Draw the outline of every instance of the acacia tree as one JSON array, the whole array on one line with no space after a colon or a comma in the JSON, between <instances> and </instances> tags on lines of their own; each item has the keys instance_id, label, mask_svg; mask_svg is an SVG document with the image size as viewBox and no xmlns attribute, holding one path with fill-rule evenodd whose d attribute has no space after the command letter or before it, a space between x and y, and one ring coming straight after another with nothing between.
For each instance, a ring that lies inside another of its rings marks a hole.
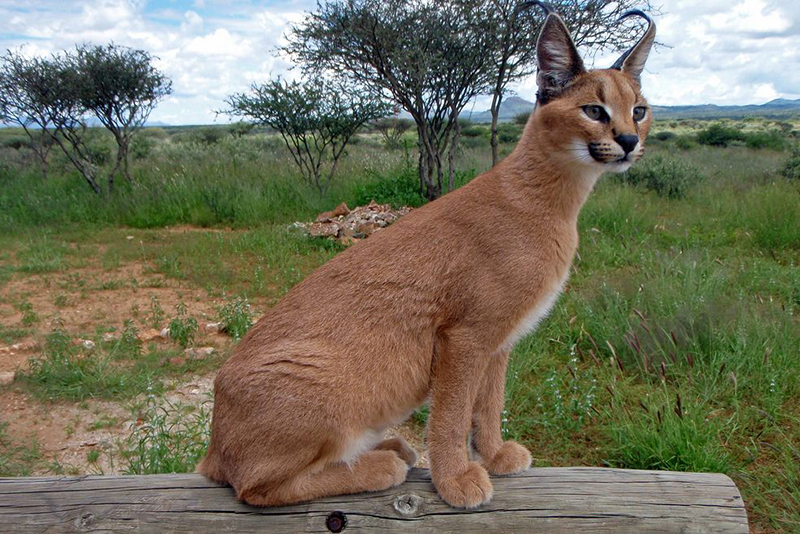
<instances>
[{"instance_id":1,"label":"acacia tree","mask_svg":"<svg viewBox=\"0 0 800 534\"><path fill-rule=\"evenodd\" d=\"M520 9L521 5L518 0L481 0L482 15L478 21L492 38L486 56L490 63L490 92L492 100L490 111L492 117L491 132L492 164L498 163L498 121L500 107L509 84L531 76L536 70L536 43L544 18L538 9ZM639 35L619 31L617 21L623 13L635 7L651 9L649 2L637 0L550 0L550 4L566 23L577 46L587 49L590 54L605 49L619 49L636 40Z\"/></svg>"},{"instance_id":2,"label":"acacia tree","mask_svg":"<svg viewBox=\"0 0 800 534\"><path fill-rule=\"evenodd\" d=\"M328 188L335 174L338 163L345 152L345 147L352 136L364 124L388 114L390 107L372 93L320 78L316 78L306 83L284 81L279 78L260 85L254 84L249 93L239 93L231 95L226 102L230 107L225 113L247 119L271 128L280 134L306 182L322 193Z\"/></svg>"},{"instance_id":3,"label":"acacia tree","mask_svg":"<svg viewBox=\"0 0 800 534\"><path fill-rule=\"evenodd\" d=\"M53 128L47 134L54 141L96 194L102 194L103 190L97 178L99 170L95 156L87 144L88 125L87 120L88 111L82 102L80 95L82 90L81 85L85 82L70 57L63 55L55 55L48 59L40 60L41 74L50 90L42 96L39 103L45 111L47 117ZM113 185L113 178L109 181Z\"/></svg>"},{"instance_id":4,"label":"acacia tree","mask_svg":"<svg viewBox=\"0 0 800 534\"><path fill-rule=\"evenodd\" d=\"M104 46L83 45L67 56L67 66L74 70L81 82L75 96L84 110L93 114L112 134L117 144L117 153L114 164L108 175L108 191L113 192L115 175L119 171L130 182L128 154L131 140L135 133L142 128L157 103L171 93L171 81L153 65L153 58L148 52L117 45L112 43Z\"/></svg>"},{"instance_id":5,"label":"acacia tree","mask_svg":"<svg viewBox=\"0 0 800 534\"><path fill-rule=\"evenodd\" d=\"M458 115L469 101L484 90L486 83L484 56L489 38L475 22L477 14L476 5L473 1L455 0L432 2L425 0L333 0L318 4L318 10L308 15L304 21L292 28L285 51L302 65L305 72L337 72L362 85L385 95L411 115L417 127L419 154L419 173L421 194L434 200L443 193L443 157L452 139Z\"/></svg>"},{"instance_id":6,"label":"acacia tree","mask_svg":"<svg viewBox=\"0 0 800 534\"><path fill-rule=\"evenodd\" d=\"M48 131L51 125L46 109L43 105L51 89L44 74L45 68L40 58L27 58L20 53L9 50L0 58L0 122L19 125L30 140L29 146L39 160L42 177L46 179L48 170L48 156L53 146Z\"/></svg>"}]
</instances>

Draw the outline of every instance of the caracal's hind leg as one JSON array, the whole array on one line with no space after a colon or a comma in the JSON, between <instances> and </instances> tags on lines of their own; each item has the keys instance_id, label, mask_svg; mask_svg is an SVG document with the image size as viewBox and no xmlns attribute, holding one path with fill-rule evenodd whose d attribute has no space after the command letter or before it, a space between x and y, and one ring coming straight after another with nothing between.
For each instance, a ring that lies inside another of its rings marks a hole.
<instances>
[{"instance_id":1,"label":"caracal's hind leg","mask_svg":"<svg viewBox=\"0 0 800 534\"><path fill-rule=\"evenodd\" d=\"M398 436L384 440L375 447L374 450L385 450L394 451L409 467L413 467L415 464L417 459L417 455L413 448L401 437Z\"/></svg>"},{"instance_id":2,"label":"caracal's hind leg","mask_svg":"<svg viewBox=\"0 0 800 534\"><path fill-rule=\"evenodd\" d=\"M372 450L362 454L351 466L343 462L329 464L320 471L302 474L276 485L272 482L246 489L239 494L240 498L249 504L256 506L278 506L308 501L330 496L384 490L400 484L405 481L409 466L393 450Z\"/></svg>"}]
</instances>

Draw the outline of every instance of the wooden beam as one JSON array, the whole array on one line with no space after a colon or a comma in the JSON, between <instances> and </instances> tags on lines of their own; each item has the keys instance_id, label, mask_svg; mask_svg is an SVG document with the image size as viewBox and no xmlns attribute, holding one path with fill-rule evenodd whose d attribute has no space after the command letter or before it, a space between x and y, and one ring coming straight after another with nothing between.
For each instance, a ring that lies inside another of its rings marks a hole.
<instances>
[{"instance_id":1,"label":"wooden beam","mask_svg":"<svg viewBox=\"0 0 800 534\"><path fill-rule=\"evenodd\" d=\"M726 475L594 468L536 468L512 477L493 477L494 501L475 510L459 510L449 507L436 495L427 470L412 469L405 484L384 492L335 497L299 505L277 508L254 508L237 501L231 489L214 484L200 475L98 476L0 479L0 532L131 532L154 533L179 532L256 532L260 533L331 532L342 526L345 532L377 531L427 533L449 532L545 532L551 534L580 532L603 533L749 533L744 503L734 483Z\"/></svg>"}]
</instances>

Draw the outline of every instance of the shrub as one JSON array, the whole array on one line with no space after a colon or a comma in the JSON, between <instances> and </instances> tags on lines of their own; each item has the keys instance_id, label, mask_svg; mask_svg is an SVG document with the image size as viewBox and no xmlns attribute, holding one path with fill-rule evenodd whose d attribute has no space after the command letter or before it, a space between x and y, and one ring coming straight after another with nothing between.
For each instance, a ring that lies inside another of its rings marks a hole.
<instances>
[{"instance_id":1,"label":"shrub","mask_svg":"<svg viewBox=\"0 0 800 534\"><path fill-rule=\"evenodd\" d=\"M780 171L781 175L792 180L800 180L800 145L796 145L792 150L792 152L790 156L784 164Z\"/></svg>"},{"instance_id":2,"label":"shrub","mask_svg":"<svg viewBox=\"0 0 800 534\"><path fill-rule=\"evenodd\" d=\"M514 116L513 122L519 125L524 126L526 125L531 114L531 112L523 112L518 114Z\"/></svg>"},{"instance_id":3,"label":"shrub","mask_svg":"<svg viewBox=\"0 0 800 534\"><path fill-rule=\"evenodd\" d=\"M221 325L221 331L226 332L236 340L240 340L246 333L252 325L253 312L246 298L238 298L226 304L219 310L219 318Z\"/></svg>"},{"instance_id":4,"label":"shrub","mask_svg":"<svg viewBox=\"0 0 800 534\"><path fill-rule=\"evenodd\" d=\"M178 315L172 319L169 325L169 334L170 338L178 342L184 348L190 346L194 341L195 335L198 329L198 321L193 317L186 315L186 307L184 303L180 303L177 307L177 311Z\"/></svg>"},{"instance_id":5,"label":"shrub","mask_svg":"<svg viewBox=\"0 0 800 534\"><path fill-rule=\"evenodd\" d=\"M761 131L748 134L747 133L745 142L748 147L756 149L761 149L784 150L786 146L786 140L780 132L776 130L771 130L769 131Z\"/></svg>"},{"instance_id":6,"label":"shrub","mask_svg":"<svg viewBox=\"0 0 800 534\"><path fill-rule=\"evenodd\" d=\"M746 135L737 129L725 126L719 123L715 123L697 133L697 141L701 144L713 146L721 146L726 147L730 145L732 141L746 141Z\"/></svg>"},{"instance_id":7,"label":"shrub","mask_svg":"<svg viewBox=\"0 0 800 534\"><path fill-rule=\"evenodd\" d=\"M692 136L686 135L681 135L676 137L675 142L675 146L680 149L685 150L689 150L695 147L697 143L695 141Z\"/></svg>"},{"instance_id":8,"label":"shrub","mask_svg":"<svg viewBox=\"0 0 800 534\"><path fill-rule=\"evenodd\" d=\"M503 123L498 125L498 138L501 143L516 143L519 139L521 135L521 129L519 125L515 123Z\"/></svg>"},{"instance_id":9,"label":"shrub","mask_svg":"<svg viewBox=\"0 0 800 534\"><path fill-rule=\"evenodd\" d=\"M621 181L636 186L640 186L653 191L660 196L673 199L685 197L690 187L702 180L703 176L699 170L680 159L657 155L644 161L620 176Z\"/></svg>"},{"instance_id":10,"label":"shrub","mask_svg":"<svg viewBox=\"0 0 800 534\"><path fill-rule=\"evenodd\" d=\"M663 131L655 134L654 137L660 141L667 141L676 137L675 133L671 131Z\"/></svg>"},{"instance_id":11,"label":"shrub","mask_svg":"<svg viewBox=\"0 0 800 534\"><path fill-rule=\"evenodd\" d=\"M10 148L17 150L30 147L30 141L27 137L19 135L15 135L4 138L0 142L0 146Z\"/></svg>"},{"instance_id":12,"label":"shrub","mask_svg":"<svg viewBox=\"0 0 800 534\"><path fill-rule=\"evenodd\" d=\"M417 170L409 165L400 170L383 174L375 172L370 173L371 180L357 184L354 188L353 201L352 205L357 206L368 204L372 200L382 204L389 204L396 208L404 206L419 207L425 202L419 193L419 176Z\"/></svg>"},{"instance_id":13,"label":"shrub","mask_svg":"<svg viewBox=\"0 0 800 534\"><path fill-rule=\"evenodd\" d=\"M471 138L480 137L487 133L487 130L485 126L478 124L469 124L461 129L461 135L467 138Z\"/></svg>"},{"instance_id":14,"label":"shrub","mask_svg":"<svg viewBox=\"0 0 800 534\"><path fill-rule=\"evenodd\" d=\"M134 160L139 160L146 159L151 153L157 142L152 137L144 136L137 136L132 139L130 149L130 153Z\"/></svg>"}]
</instances>

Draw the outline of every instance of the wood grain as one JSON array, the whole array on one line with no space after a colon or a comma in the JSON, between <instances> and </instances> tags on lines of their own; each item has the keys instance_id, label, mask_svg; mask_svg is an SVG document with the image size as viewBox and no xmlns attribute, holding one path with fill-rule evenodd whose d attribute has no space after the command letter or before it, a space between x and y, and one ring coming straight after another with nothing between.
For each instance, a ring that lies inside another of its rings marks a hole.
<instances>
[{"instance_id":1,"label":"wood grain","mask_svg":"<svg viewBox=\"0 0 800 534\"><path fill-rule=\"evenodd\" d=\"M405 485L382 492L336 497L299 505L277 508L254 508L236 501L232 489L215 484L199 475L103 476L0 479L0 532L60 533L65 532L257 532L262 533L329 532L341 516L347 521L343 532L452 532L641 533L647 532L702 533L748 533L748 523L743 501L734 483L726 475L594 468L538 468L510 477L492 477L495 489L493 502L474 510L459 510L449 507L436 495L427 470L412 469Z\"/></svg>"}]
</instances>

